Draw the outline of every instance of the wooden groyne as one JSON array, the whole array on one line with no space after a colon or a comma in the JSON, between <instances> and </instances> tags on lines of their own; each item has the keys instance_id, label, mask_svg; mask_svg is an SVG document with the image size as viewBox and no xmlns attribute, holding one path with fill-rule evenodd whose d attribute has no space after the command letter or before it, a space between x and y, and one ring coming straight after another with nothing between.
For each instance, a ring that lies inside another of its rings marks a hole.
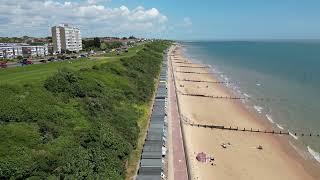
<instances>
[{"instance_id":1,"label":"wooden groyne","mask_svg":"<svg viewBox=\"0 0 320 180\"><path fill-rule=\"evenodd\" d=\"M186 71L175 71L178 73L183 73L196 74L212 74L214 73L206 72L200 72Z\"/></svg>"},{"instance_id":2,"label":"wooden groyne","mask_svg":"<svg viewBox=\"0 0 320 180\"><path fill-rule=\"evenodd\" d=\"M215 96L200 94L186 93L180 92L181 95L188 96L203 97L218 99L228 99L237 100L246 99L248 98L240 97L224 96Z\"/></svg>"},{"instance_id":3,"label":"wooden groyne","mask_svg":"<svg viewBox=\"0 0 320 180\"><path fill-rule=\"evenodd\" d=\"M187 96L204 97L218 99L223 99L240 100L251 100L263 102L285 102L289 101L288 99L284 98L263 98L259 97L255 98L247 97L243 97L227 96L219 96L209 95L193 93L185 93L181 91L179 91L180 94L186 96Z\"/></svg>"},{"instance_id":4,"label":"wooden groyne","mask_svg":"<svg viewBox=\"0 0 320 180\"><path fill-rule=\"evenodd\" d=\"M207 66L199 66L195 67L197 66L193 66L179 65L181 66L177 66L175 67L189 68L210 68Z\"/></svg>"},{"instance_id":5,"label":"wooden groyne","mask_svg":"<svg viewBox=\"0 0 320 180\"><path fill-rule=\"evenodd\" d=\"M219 125L214 125L200 124L183 121L187 124L193 127L203 128L212 129L217 129L231 131L247 132L256 133L270 134L279 135L292 135L302 137L320 137L320 134L318 133L301 133L293 132L290 134L291 133L287 131L275 130L263 130L251 128L243 128L227 126Z\"/></svg>"},{"instance_id":6,"label":"wooden groyne","mask_svg":"<svg viewBox=\"0 0 320 180\"><path fill-rule=\"evenodd\" d=\"M181 64L192 64L194 63L180 61L173 61L174 63Z\"/></svg>"},{"instance_id":7,"label":"wooden groyne","mask_svg":"<svg viewBox=\"0 0 320 180\"><path fill-rule=\"evenodd\" d=\"M211 81L201 80L197 80L183 79L182 80L180 79L177 81L191 82L201 82L208 83L223 84L228 84L232 82L224 81Z\"/></svg>"},{"instance_id":8,"label":"wooden groyne","mask_svg":"<svg viewBox=\"0 0 320 180\"><path fill-rule=\"evenodd\" d=\"M286 135L290 135L289 132L278 131L272 130L273 131L268 130L264 130L249 128L245 128L241 129L237 127L228 127L217 125L209 125L203 124L189 123L190 126L198 127L200 128L217 129L233 131L241 131L245 132L260 133L273 134Z\"/></svg>"}]
</instances>

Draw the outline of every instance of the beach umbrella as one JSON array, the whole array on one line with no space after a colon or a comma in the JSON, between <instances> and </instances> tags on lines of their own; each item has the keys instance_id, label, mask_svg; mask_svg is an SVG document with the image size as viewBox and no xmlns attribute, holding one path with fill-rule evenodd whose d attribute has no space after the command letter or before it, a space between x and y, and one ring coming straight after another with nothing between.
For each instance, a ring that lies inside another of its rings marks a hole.
<instances>
[{"instance_id":1,"label":"beach umbrella","mask_svg":"<svg viewBox=\"0 0 320 180\"><path fill-rule=\"evenodd\" d=\"M196 159L200 162L206 162L206 154L203 152L199 153L198 153L196 157Z\"/></svg>"}]
</instances>

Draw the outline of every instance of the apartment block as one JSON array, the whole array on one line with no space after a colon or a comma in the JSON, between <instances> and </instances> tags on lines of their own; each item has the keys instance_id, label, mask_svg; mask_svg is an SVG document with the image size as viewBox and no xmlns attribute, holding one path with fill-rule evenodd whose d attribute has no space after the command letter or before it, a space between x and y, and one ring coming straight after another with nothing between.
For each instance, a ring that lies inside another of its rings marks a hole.
<instances>
[{"instance_id":1,"label":"apartment block","mask_svg":"<svg viewBox=\"0 0 320 180\"><path fill-rule=\"evenodd\" d=\"M48 55L48 47L45 43L45 45L30 45L23 43L0 43L0 58L5 58L9 59L11 58L15 58L19 56L26 57L43 57Z\"/></svg>"},{"instance_id":2,"label":"apartment block","mask_svg":"<svg viewBox=\"0 0 320 180\"><path fill-rule=\"evenodd\" d=\"M78 52L78 51L82 50L82 41L81 36L80 29L76 27L74 27L68 24L60 24L62 25L52 27L51 29L52 33L53 51L57 53L59 53L67 51L74 51Z\"/></svg>"}]
</instances>

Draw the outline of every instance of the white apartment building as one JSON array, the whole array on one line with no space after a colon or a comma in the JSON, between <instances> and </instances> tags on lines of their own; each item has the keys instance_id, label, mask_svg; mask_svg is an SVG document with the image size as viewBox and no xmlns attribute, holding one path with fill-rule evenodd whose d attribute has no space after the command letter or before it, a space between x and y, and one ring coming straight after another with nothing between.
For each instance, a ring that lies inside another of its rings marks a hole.
<instances>
[{"instance_id":1,"label":"white apartment building","mask_svg":"<svg viewBox=\"0 0 320 180\"><path fill-rule=\"evenodd\" d=\"M53 51L59 53L63 52L67 50L70 51L74 51L78 52L78 51L82 50L82 42L80 30L79 28L73 27L71 25L67 24L60 24L62 25L52 27L51 29L52 33L53 49Z\"/></svg>"},{"instance_id":2,"label":"white apartment building","mask_svg":"<svg viewBox=\"0 0 320 180\"><path fill-rule=\"evenodd\" d=\"M48 45L30 45L23 43L0 43L0 58L9 58L7 59L15 58L19 56L26 57L43 57L48 55Z\"/></svg>"}]
</instances>

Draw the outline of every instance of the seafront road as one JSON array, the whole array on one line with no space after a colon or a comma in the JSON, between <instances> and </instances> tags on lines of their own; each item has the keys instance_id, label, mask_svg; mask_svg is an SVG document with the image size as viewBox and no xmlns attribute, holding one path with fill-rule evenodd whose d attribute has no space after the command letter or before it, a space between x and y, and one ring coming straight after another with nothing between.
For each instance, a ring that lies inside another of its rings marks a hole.
<instances>
[{"instance_id":1,"label":"seafront road","mask_svg":"<svg viewBox=\"0 0 320 180\"><path fill-rule=\"evenodd\" d=\"M170 56L173 53L170 50L168 58L168 75L169 105L169 113L168 117L169 121L169 143L168 147L169 151L169 155L168 162L169 160L168 177L169 179L180 180L188 180L188 174L187 163L184 148L180 117L178 106L177 97L174 80L174 76Z\"/></svg>"}]
</instances>

